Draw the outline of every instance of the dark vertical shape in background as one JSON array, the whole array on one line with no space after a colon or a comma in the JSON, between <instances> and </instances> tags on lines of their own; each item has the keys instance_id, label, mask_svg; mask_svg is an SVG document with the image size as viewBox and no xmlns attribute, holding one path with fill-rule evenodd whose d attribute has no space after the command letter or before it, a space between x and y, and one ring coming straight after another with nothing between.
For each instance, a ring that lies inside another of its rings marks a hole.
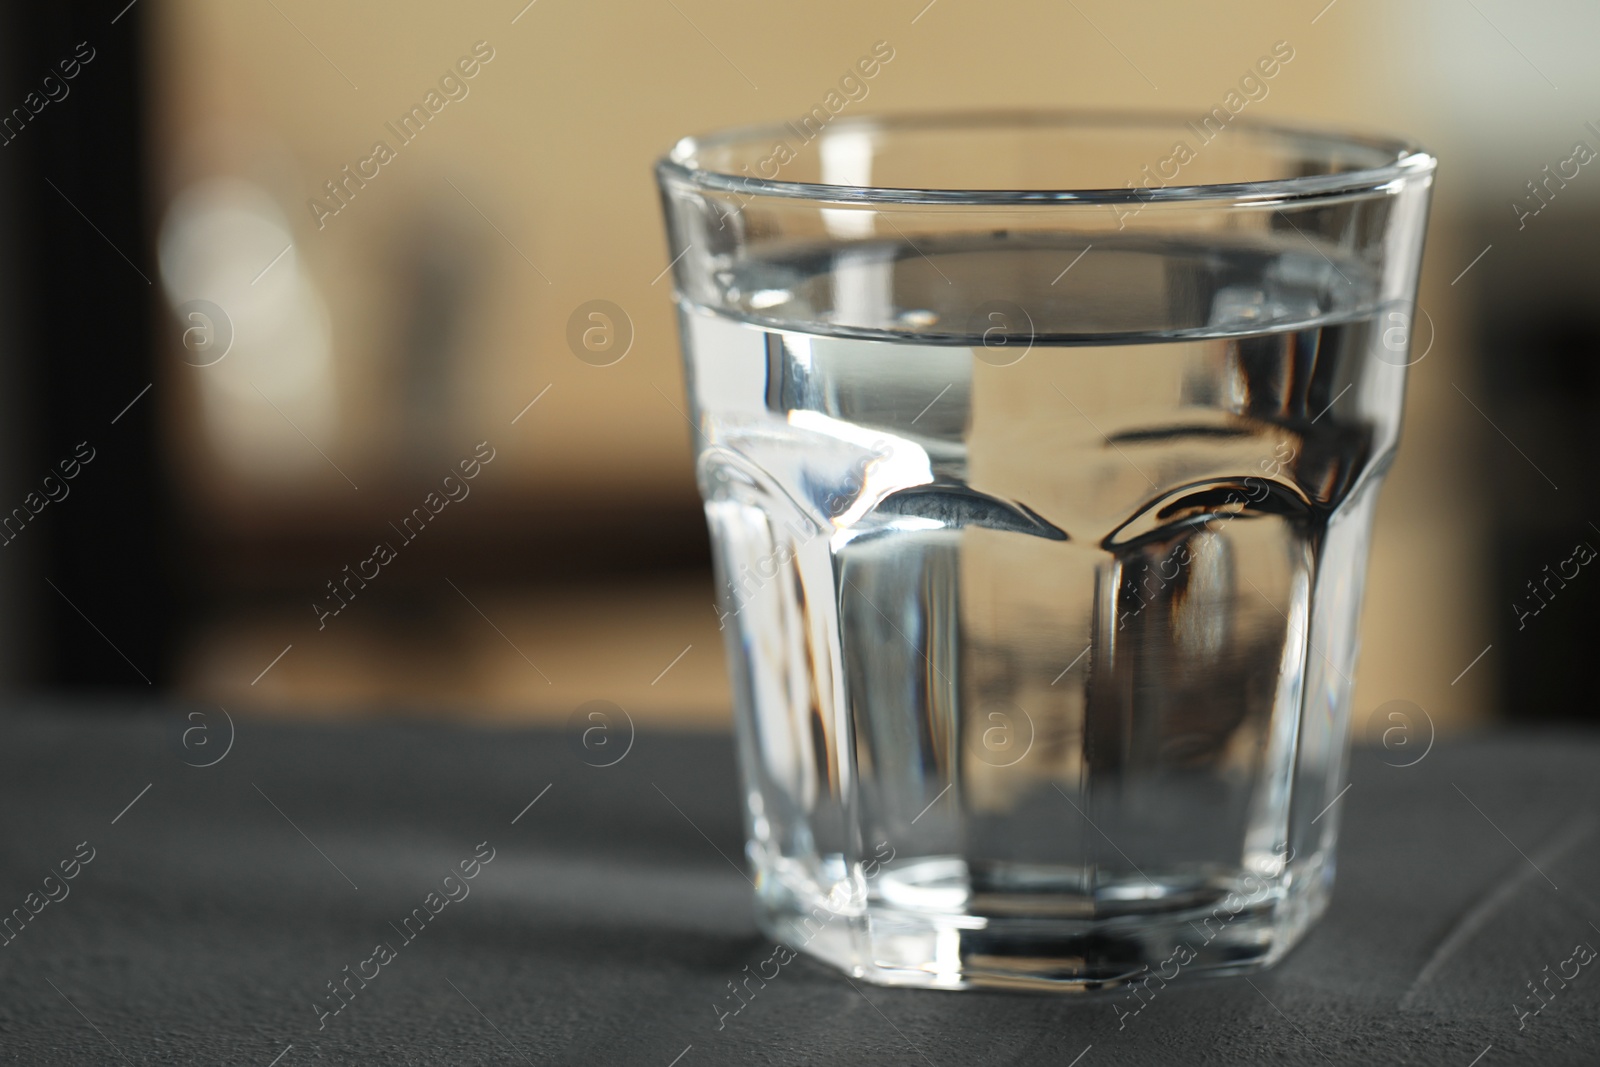
<instances>
[{"instance_id":1,"label":"dark vertical shape in background","mask_svg":"<svg viewBox=\"0 0 1600 1067\"><path fill-rule=\"evenodd\" d=\"M1500 706L1518 721L1559 720L1600 724L1589 672L1600 629L1600 556L1583 565L1573 556L1580 543L1600 554L1600 443L1600 308L1593 289L1600 274L1600 213L1575 199L1557 204L1562 214L1494 239L1494 248L1472 274L1484 388L1472 398L1496 424L1482 439L1485 453L1475 461L1494 527L1490 615L1496 626L1492 655L1502 656ZM1490 236L1508 231L1499 212L1480 229Z\"/></svg>"},{"instance_id":2,"label":"dark vertical shape in background","mask_svg":"<svg viewBox=\"0 0 1600 1067\"><path fill-rule=\"evenodd\" d=\"M20 201L18 157L0 146L0 500L8 502L22 499L22 472L32 467L27 407L26 363L22 350L23 327L18 319L24 306L19 294L25 261L19 231L26 213ZM32 570L26 542L0 546L0 687L12 688L31 677L29 665L34 659L30 628ZM0 6L0 101L20 100L23 92L17 43L20 5Z\"/></svg>"},{"instance_id":3,"label":"dark vertical shape in background","mask_svg":"<svg viewBox=\"0 0 1600 1067\"><path fill-rule=\"evenodd\" d=\"M159 386L156 382L151 316L160 294L146 208L146 114L144 5L115 0L109 3L14 5L4 15L8 72L0 115L10 115L52 75L69 90L40 109L0 151L17 244L7 250L20 312L10 354L23 378L9 403L29 439L6 458L0 514L9 514L64 461L93 450L93 459L68 483L66 498L47 504L4 551L20 555L6 567L33 650L24 683L51 688L116 687L150 693L171 679L174 625L173 552L168 491L158 449ZM69 82L62 78L61 62L94 52Z\"/></svg>"}]
</instances>

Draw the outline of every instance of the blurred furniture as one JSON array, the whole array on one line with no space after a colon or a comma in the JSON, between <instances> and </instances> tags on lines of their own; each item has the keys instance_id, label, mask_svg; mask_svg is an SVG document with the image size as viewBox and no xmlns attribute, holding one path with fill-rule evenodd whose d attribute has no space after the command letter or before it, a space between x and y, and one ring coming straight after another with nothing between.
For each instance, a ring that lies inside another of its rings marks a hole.
<instances>
[{"instance_id":1,"label":"blurred furniture","mask_svg":"<svg viewBox=\"0 0 1600 1067\"><path fill-rule=\"evenodd\" d=\"M150 71L144 46L145 12L106 4L14 6L0 14L0 188L6 200L0 212L0 315L0 599L0 685L147 689L171 683L186 596L181 523L173 513L170 474L161 438L154 328L156 266L149 239L147 165Z\"/></svg>"},{"instance_id":2,"label":"blurred furniture","mask_svg":"<svg viewBox=\"0 0 1600 1067\"><path fill-rule=\"evenodd\" d=\"M195 537L187 565L197 594L175 673L185 696L275 714L352 714L404 705L411 713L561 719L585 699L610 698L643 715L726 722L729 697L714 629L710 579L651 162L684 133L807 113L878 40L896 55L852 108L867 111L1013 106L1164 109L1203 115L1280 39L1296 56L1249 115L1356 125L1393 123L1425 139L1436 127L1395 102L1425 97L1406 80L1434 67L1411 54L1413 15L1353 5L1295 13L1259 0L1218 12L1026 2L1000 12L943 4L894 13L832 0L804 19L757 16L731 0L577 8L472 0L445 7L416 0L328 7L297 0L250 6L147 0L155 85L152 221L163 245L163 376L157 387L173 477ZM1458 443L1489 431L1448 385L1464 364L1451 219L1460 206L1442 191L1427 260L1432 351L1413 375L1405 444L1379 509L1354 721L1395 698L1419 704L1444 732L1486 716L1500 663L1493 654L1459 676L1489 640L1484 590L1485 544ZM478 441L498 449L496 464L336 620L319 630L313 607ZM222 307L238 327L234 351L211 367L185 363L173 306L200 297ZM595 299L621 307L630 344L614 364L579 358L569 337L573 314ZM441 86L450 96L375 178L347 178L407 109ZM440 78L475 47L489 55L460 93ZM694 649L655 686L654 675L688 645Z\"/></svg>"},{"instance_id":3,"label":"blurred furniture","mask_svg":"<svg viewBox=\"0 0 1600 1067\"><path fill-rule=\"evenodd\" d=\"M1474 313L1485 414L1499 431L1483 439L1475 451L1484 493L1499 502L1490 515L1493 570L1490 581L1496 647L1502 649L1501 693L1529 718L1600 723L1592 682L1573 653L1600 642L1600 565L1600 434L1600 303L1594 294L1600 274L1600 209L1570 196L1550 205L1520 231L1504 226L1516 239L1506 240L1500 212L1475 227L1494 248L1476 268Z\"/></svg>"},{"instance_id":4,"label":"blurred furniture","mask_svg":"<svg viewBox=\"0 0 1600 1067\"><path fill-rule=\"evenodd\" d=\"M1520 714L1579 714L1566 654L1593 634L1584 573L1522 634L1511 606L1529 581L1568 557L1589 491L1583 421L1595 394L1584 363L1597 183L1589 165L1523 230L1506 205L1582 136L1600 70L1585 52L1598 14L1571 3L1558 19L1520 20L1508 0L1392 6L1340 4L1301 10L1250 0L1221 11L1110 4L917 5L902 13L828 0L804 19L757 17L735 0L560 7L488 0L238 4L111 0L0 11L0 109L20 106L84 42L95 57L0 150L0 514L18 506L83 441L98 449L93 465L0 553L0 684L160 690L275 715L417 714L560 720L585 699L612 698L645 718L725 725L728 712L703 526L695 495L666 260L649 164L683 133L807 113L878 39L896 49L859 111L1021 106L1209 111L1277 40L1296 54L1248 116L1406 131L1441 156L1403 446L1379 508L1354 717L1359 727L1390 700L1414 702L1446 733L1514 705ZM481 441L499 450L495 464L334 621L319 629L315 605ZM365 185L344 176L479 43L495 56ZM594 299L623 307L630 347L610 366L579 359L567 336L574 311ZM211 327L229 333L232 348L211 364L189 347ZM336 217L309 209L336 178L345 192ZM1562 488L1557 494L1507 443L1502 431ZM223 312L196 334L195 299Z\"/></svg>"}]
</instances>

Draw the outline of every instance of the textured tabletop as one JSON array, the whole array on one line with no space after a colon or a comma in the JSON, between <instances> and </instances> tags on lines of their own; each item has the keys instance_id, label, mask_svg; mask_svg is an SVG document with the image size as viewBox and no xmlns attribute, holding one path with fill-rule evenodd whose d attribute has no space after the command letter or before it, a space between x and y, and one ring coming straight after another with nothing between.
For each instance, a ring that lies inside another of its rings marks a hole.
<instances>
[{"instance_id":1,"label":"textured tabletop","mask_svg":"<svg viewBox=\"0 0 1600 1067\"><path fill-rule=\"evenodd\" d=\"M1436 746L1415 766L1379 749L1358 752L1346 795L1338 888L1329 915L1283 965L1268 974L1164 989L1136 1016L1121 1017L1117 998L895 991L853 983L803 958L790 963L720 1028L716 1003L774 948L755 931L744 877L732 750L725 737L639 734L619 763L600 768L563 732L488 731L414 724L320 727L162 714L35 707L0 716L0 910L12 916L0 948L0 1063L346 1064L925 1064L1440 1064L1600 1064L1600 971L1586 946L1600 946L1600 737L1503 735Z\"/></svg>"}]
</instances>

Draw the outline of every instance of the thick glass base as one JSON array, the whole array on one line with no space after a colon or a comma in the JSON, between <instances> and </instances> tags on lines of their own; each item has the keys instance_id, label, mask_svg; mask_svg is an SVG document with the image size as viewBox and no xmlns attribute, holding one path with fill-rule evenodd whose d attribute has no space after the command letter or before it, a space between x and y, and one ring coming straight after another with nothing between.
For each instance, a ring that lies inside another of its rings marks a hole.
<instances>
[{"instance_id":1,"label":"thick glass base","mask_svg":"<svg viewBox=\"0 0 1600 1067\"><path fill-rule=\"evenodd\" d=\"M882 985L945 989L996 988L1075 993L1137 985L1153 989L1193 977L1248 973L1272 965L1291 949L1326 907L1330 879L1322 876L1322 864L1293 863L1274 879L1249 873L1199 872L1096 885L1092 894L1083 892L1093 873L1074 868L1007 864L971 865L956 856L904 860L870 878L838 882L827 895L776 870L763 871L757 905L760 926L777 940L856 977Z\"/></svg>"}]
</instances>

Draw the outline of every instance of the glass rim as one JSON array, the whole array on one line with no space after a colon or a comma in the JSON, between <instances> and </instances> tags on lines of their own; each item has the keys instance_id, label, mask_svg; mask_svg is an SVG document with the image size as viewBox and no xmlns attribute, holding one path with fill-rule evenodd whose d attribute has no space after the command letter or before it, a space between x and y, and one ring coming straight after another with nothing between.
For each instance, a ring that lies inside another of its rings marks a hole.
<instances>
[{"instance_id":1,"label":"glass rim","mask_svg":"<svg viewBox=\"0 0 1600 1067\"><path fill-rule=\"evenodd\" d=\"M783 140L794 131L779 122L743 125L680 139L655 165L663 184L669 178L704 191L829 203L951 205L1147 204L1154 202L1263 203L1331 198L1378 191L1397 181L1430 176L1436 168L1437 159L1414 142L1402 138L1238 116L1229 125L1267 139L1377 152L1390 158L1382 164L1342 172L1238 182L1142 187L1063 189L943 189L885 186L862 186L759 178L696 165L696 158L707 148L727 147L743 142ZM820 136L844 128L861 131L992 131L1005 126L1021 129L1044 127L1134 129L1192 124L1192 117L1173 112L1054 109L983 109L853 115L832 119Z\"/></svg>"}]
</instances>

